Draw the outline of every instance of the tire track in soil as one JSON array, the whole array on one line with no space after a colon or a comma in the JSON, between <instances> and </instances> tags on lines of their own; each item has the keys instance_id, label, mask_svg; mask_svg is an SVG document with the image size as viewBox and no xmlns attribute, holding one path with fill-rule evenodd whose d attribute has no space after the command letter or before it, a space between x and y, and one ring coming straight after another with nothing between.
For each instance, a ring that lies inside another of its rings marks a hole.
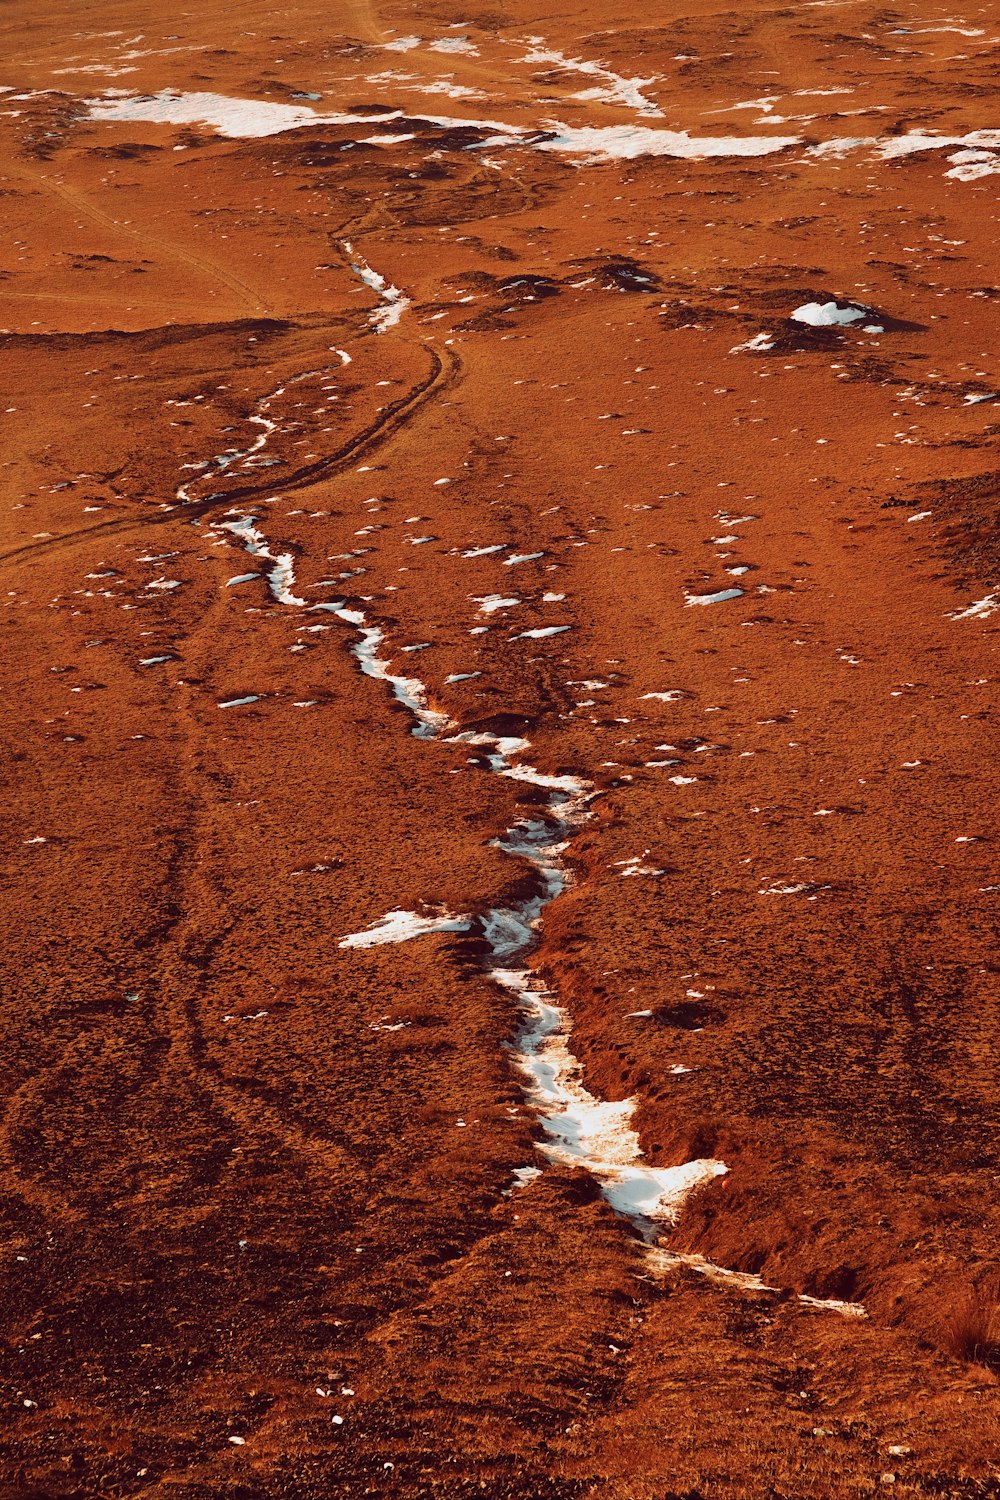
<instances>
[{"instance_id":1,"label":"tire track in soil","mask_svg":"<svg viewBox=\"0 0 1000 1500\"><path fill-rule=\"evenodd\" d=\"M0 565L13 564L38 556L63 551L90 541L175 522L188 522L239 503L252 502L279 489L283 492L301 490L337 475L359 458L370 454L401 429L428 402L448 388L460 376L462 365L459 357L450 347L441 353L430 343L422 343L431 361L431 372L404 396L392 403L364 429L328 455L294 470L279 483L245 485L179 506L173 506L153 514L119 518L21 546L0 554Z\"/></svg>"},{"instance_id":2,"label":"tire track in soil","mask_svg":"<svg viewBox=\"0 0 1000 1500\"><path fill-rule=\"evenodd\" d=\"M163 958L157 969L164 994L174 988L178 997L166 1002L164 1036L168 1049L156 1077L201 1095L245 1134L269 1134L319 1172L344 1167L344 1151L296 1126L256 1094L237 1091L223 1081L219 1067L209 1061L207 1045L197 1016L208 956L229 929L223 925L207 936L192 913L220 908L202 876L185 892L184 868L198 870L199 863L179 851L167 873L168 906L177 914L161 926L159 941L174 948L173 959ZM305 489L336 475L392 438L427 404L456 381L461 373L461 359L449 348L440 353L430 342L421 343L430 360L429 374L332 453L299 468L283 479L282 491ZM60 552L95 539L201 517L268 494L275 488L274 483L244 485L148 516L121 518L0 554L0 564L27 560L37 555ZM8 1161L9 1184L24 1202L68 1222L81 1216L68 1200L52 1193L20 1170L13 1135L25 1110L41 1102L53 1082L63 1076L71 1064L64 1055L57 1066L31 1078L12 1096L0 1122L0 1159ZM193 847L199 843L198 823L206 823L205 779L195 768L193 746L202 733L189 697L179 710L187 768L174 795L189 808L183 845ZM225 605L221 597L210 606L208 620ZM88 1037L80 1037L73 1050L86 1050Z\"/></svg>"},{"instance_id":3,"label":"tire track in soil","mask_svg":"<svg viewBox=\"0 0 1000 1500\"><path fill-rule=\"evenodd\" d=\"M123 223L96 206L82 190L74 188L45 173L34 170L21 161L8 161L4 167L4 175L17 177L53 194L103 228L176 260L211 280L226 286L254 315L267 316L273 314L273 306L262 298L254 289L213 260L186 249L143 229Z\"/></svg>"},{"instance_id":4,"label":"tire track in soil","mask_svg":"<svg viewBox=\"0 0 1000 1500\"><path fill-rule=\"evenodd\" d=\"M233 1123L243 1136L269 1135L303 1160L307 1167L324 1174L344 1167L348 1154L328 1140L290 1122L286 1110L279 1111L254 1089L236 1088L224 1080L220 1065L212 1061L198 1014L211 955L232 925L218 922L209 934L202 925L202 913L227 910L210 876L210 858L195 858L196 849L210 847L212 809L227 806L224 792L209 800L205 792L212 782L199 767L208 747L195 709L193 692L190 688L176 711L185 743L178 786L173 796L188 809L183 823L185 854L177 859L170 904L178 915L168 923L159 941L173 950L162 958L156 969L164 1001L165 1035L170 1046L160 1071L161 1082L171 1079L191 1093L198 1092ZM462 362L449 348L442 358L429 343L422 344L432 363L428 376L331 455L301 467L279 487L283 490L305 488L336 475L360 456L385 443L425 405L459 377ZM148 519L152 523L196 517L269 493L275 485L242 485ZM218 594L198 623L210 639L215 637L214 619L225 614L229 602Z\"/></svg>"}]
</instances>

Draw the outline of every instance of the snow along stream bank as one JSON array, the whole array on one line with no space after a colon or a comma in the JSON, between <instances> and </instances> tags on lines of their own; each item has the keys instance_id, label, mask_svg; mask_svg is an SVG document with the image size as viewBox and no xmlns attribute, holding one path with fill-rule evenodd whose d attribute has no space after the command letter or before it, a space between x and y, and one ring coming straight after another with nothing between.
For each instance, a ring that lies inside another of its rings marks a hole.
<instances>
[{"instance_id":1,"label":"snow along stream bank","mask_svg":"<svg viewBox=\"0 0 1000 1500\"><path fill-rule=\"evenodd\" d=\"M571 1018L531 967L545 907L567 889L572 877L562 857L570 841L591 814L593 783L572 774L547 774L523 760L531 742L521 737L459 730L447 714L430 706L428 689L421 679L391 673L389 659L378 655L385 639L382 627L369 623L366 612L342 600L309 604L296 593L292 553L271 551L253 516L234 512L213 525L265 564L269 592L279 605L331 614L358 635L350 648L363 674L384 682L413 718L411 733L415 738L470 746L476 768L536 787L548 793L542 817L520 818L492 843L505 854L535 869L534 890L511 905L476 914L388 912L360 933L347 934L338 945L348 950L411 940L429 932L478 933L486 944L485 974L515 1000L521 1023L512 1052L514 1064L524 1077L524 1093L542 1134L536 1149L551 1161L588 1170L615 1211L632 1224L647 1244L647 1266L656 1275L683 1267L720 1283L764 1294L778 1291L758 1277L728 1270L698 1255L674 1252L659 1243L659 1231L675 1224L686 1196L729 1170L714 1158L696 1159L667 1169L646 1165L638 1134L630 1124L639 1100L606 1101L592 1094L583 1083L581 1065L570 1048ZM804 1308L861 1318L867 1317L864 1305L797 1294L796 1299ZM539 1172L527 1166L516 1171L513 1191L527 1186Z\"/></svg>"},{"instance_id":2,"label":"snow along stream bank","mask_svg":"<svg viewBox=\"0 0 1000 1500\"><path fill-rule=\"evenodd\" d=\"M537 1148L553 1162L585 1168L596 1178L607 1201L652 1243L657 1224L672 1224L685 1197L697 1187L726 1172L725 1163L712 1159L695 1160L669 1169L646 1165L637 1132L630 1125L638 1100L605 1101L592 1094L582 1082L580 1065L570 1047L570 1018L534 972L530 964L545 907L566 889L571 877L562 857L568 843L588 817L594 791L591 783L572 775L548 775L524 760L530 742L520 737L461 731L446 714L430 707L427 687L420 679L391 673L389 660L380 655L385 633L362 610L345 601L309 604L296 593L291 553L271 551L253 516L231 513L214 527L267 565L265 575L273 599L284 606L331 614L357 633L351 650L363 674L386 683L412 716L414 737L470 746L472 763L485 772L536 786L548 794L542 817L518 819L493 844L504 853L534 869L535 877L530 893L508 905L470 916L392 911L371 924L366 931L344 936L340 948L360 948L410 940L429 932L477 932L486 945L485 974L513 998L521 1019L512 1059L524 1079L525 1098L535 1114L543 1136Z\"/></svg>"},{"instance_id":3,"label":"snow along stream bank","mask_svg":"<svg viewBox=\"0 0 1000 1500\"><path fill-rule=\"evenodd\" d=\"M657 1274L682 1265L715 1279L743 1285L747 1279L696 1256L677 1254L658 1244L659 1230L673 1225L688 1194L729 1170L722 1161L705 1157L665 1169L647 1165L632 1119L639 1100L604 1101L585 1088L581 1066L570 1047L571 1019L531 966L545 908L567 889L572 877L563 858L567 845L591 815L590 805L596 794L592 783L574 774L546 774L524 760L531 743L522 737L461 730L446 713L430 706L428 688L421 679L392 673L389 658L380 655L385 634L353 600L310 603L295 591L294 553L271 550L255 516L234 508L210 526L220 540L236 545L261 564L271 598L284 607L332 615L356 634L351 650L363 674L388 684L394 697L412 716L411 734L419 739L469 746L475 768L538 788L547 795L540 816L518 818L492 845L535 872L529 892L509 906L463 915L395 910L370 923L366 930L340 939L341 949L364 948L410 940L429 932L477 933L485 945L484 974L512 998L520 1018L512 1059L524 1079L524 1093L542 1134L536 1149L551 1161L588 1170L615 1211L632 1224L649 1246L648 1266ZM264 429L248 450L232 449L198 470L203 477L254 461L278 425L268 414L272 402L292 384L328 372L314 369L294 378L260 401L254 419ZM393 323L409 301L397 290L363 276L360 258L352 266L388 302L371 320L379 332L379 312L390 311ZM817 1309L864 1317L863 1306L799 1296L799 1301ZM539 1172L531 1166L516 1170L511 1191L526 1187ZM184 485L176 493L182 506L192 498ZM774 1290L752 1277L757 1291ZM351 357L337 349L342 365Z\"/></svg>"}]
</instances>

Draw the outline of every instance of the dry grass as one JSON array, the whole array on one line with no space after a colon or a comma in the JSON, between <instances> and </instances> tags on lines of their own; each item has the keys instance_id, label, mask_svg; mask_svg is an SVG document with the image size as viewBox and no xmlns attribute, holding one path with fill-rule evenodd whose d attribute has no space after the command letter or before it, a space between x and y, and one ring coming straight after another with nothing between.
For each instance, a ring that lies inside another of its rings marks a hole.
<instances>
[{"instance_id":1,"label":"dry grass","mask_svg":"<svg viewBox=\"0 0 1000 1500\"><path fill-rule=\"evenodd\" d=\"M950 1352L967 1363L976 1364L1000 1373L1000 1306L995 1288L985 1290L973 1287L944 1322L945 1344Z\"/></svg>"}]
</instances>

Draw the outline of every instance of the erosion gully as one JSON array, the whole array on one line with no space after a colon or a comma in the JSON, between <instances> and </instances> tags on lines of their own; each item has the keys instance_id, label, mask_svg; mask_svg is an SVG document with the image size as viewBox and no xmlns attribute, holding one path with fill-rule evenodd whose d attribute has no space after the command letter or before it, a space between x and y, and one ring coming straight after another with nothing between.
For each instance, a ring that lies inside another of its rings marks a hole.
<instances>
[{"instance_id":1,"label":"erosion gully","mask_svg":"<svg viewBox=\"0 0 1000 1500\"><path fill-rule=\"evenodd\" d=\"M658 1274L678 1265L745 1291L778 1292L756 1276L726 1269L700 1256L673 1251L662 1240L689 1194L727 1172L726 1164L714 1158L695 1159L667 1169L648 1165L632 1121L638 1099L604 1100L591 1093L582 1081L582 1068L571 1048L571 1018L532 966L546 908L566 890L573 877L563 855L589 817L598 792L589 780L576 774L545 774L526 759L531 742L523 737L464 730L442 711L431 706L431 694L424 680L391 672L383 628L351 599L310 603L295 592L294 554L271 549L260 527L260 517L234 507L209 525L263 566L271 597L282 607L332 616L356 635L350 649L363 675L384 683L412 718L410 733L417 740L468 746L470 766L480 773L530 785L546 794L537 816L520 816L490 844L531 872L531 878L518 884L527 893L505 906L467 913L392 911L339 941L342 949L360 949L412 940L431 932L460 933L480 938L485 977L511 998L519 1021L511 1056L538 1128L536 1150L546 1161L587 1170L617 1214L633 1228L644 1247L647 1267ZM229 449L199 470L201 478L253 463L280 425L268 412L291 383L332 373L327 369L305 372L261 400L251 421L262 430L246 450ZM369 319L371 333L383 334L396 325L410 300L345 243L351 269L381 300ZM862 1305L799 1295L801 1304L850 1316L866 1317ZM516 1170L511 1192L524 1190L543 1169L531 1165ZM192 502L186 486L176 492L182 508ZM341 366L351 361L345 350L336 350Z\"/></svg>"}]
</instances>

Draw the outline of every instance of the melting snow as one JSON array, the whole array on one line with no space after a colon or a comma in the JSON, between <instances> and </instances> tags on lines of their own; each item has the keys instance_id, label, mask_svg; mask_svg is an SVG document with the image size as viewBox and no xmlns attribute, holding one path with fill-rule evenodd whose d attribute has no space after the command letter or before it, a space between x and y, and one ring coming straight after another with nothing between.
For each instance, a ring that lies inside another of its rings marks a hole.
<instances>
[{"instance_id":1,"label":"melting snow","mask_svg":"<svg viewBox=\"0 0 1000 1500\"><path fill-rule=\"evenodd\" d=\"M815 303L807 303L798 308L790 315L792 320L814 327L847 326L865 319L870 316L869 310L853 305L842 305L834 300L823 304Z\"/></svg>"},{"instance_id":2,"label":"melting snow","mask_svg":"<svg viewBox=\"0 0 1000 1500\"><path fill-rule=\"evenodd\" d=\"M748 340L731 348L730 353L745 352L768 352L774 348L774 336L765 332L761 332Z\"/></svg>"},{"instance_id":3,"label":"melting snow","mask_svg":"<svg viewBox=\"0 0 1000 1500\"><path fill-rule=\"evenodd\" d=\"M531 49L522 60L528 64L542 64L600 79L598 86L577 93L574 97L582 101L591 101L621 105L648 117L662 117L662 111L640 91L655 81L655 78L625 78L597 61L570 58L559 52L545 47L541 38L529 38Z\"/></svg>"},{"instance_id":4,"label":"melting snow","mask_svg":"<svg viewBox=\"0 0 1000 1500\"><path fill-rule=\"evenodd\" d=\"M455 932L468 931L472 919L448 914L428 916L409 911L396 909L388 913L364 931L347 935L337 945L342 948L359 948L403 942L431 932Z\"/></svg>"},{"instance_id":5,"label":"melting snow","mask_svg":"<svg viewBox=\"0 0 1000 1500\"><path fill-rule=\"evenodd\" d=\"M388 284L384 276L374 270L361 255L354 251L350 242L344 241L344 249L350 258L352 270L372 289L379 295L386 306L375 309L370 320L377 333L384 333L398 322L406 308L410 305L410 299L394 285Z\"/></svg>"},{"instance_id":6,"label":"melting snow","mask_svg":"<svg viewBox=\"0 0 1000 1500\"><path fill-rule=\"evenodd\" d=\"M546 904L564 892L571 878L560 858L569 838L586 816L593 786L572 773L546 773L518 759L529 747L524 737L463 731L449 733L447 742L482 747L491 772L547 791L546 816L518 821L494 842L504 853L533 865L539 885L513 906L493 909L478 919L446 912L433 914L394 909L364 930L344 936L338 946L347 949L393 944L433 932L467 932L477 925L491 952L489 976L515 998L524 1019L515 1060L528 1081L526 1090L545 1138L538 1148L552 1159L583 1166L594 1175L611 1205L651 1239L657 1222L672 1222L685 1195L728 1170L715 1159L693 1161L669 1168L646 1167L637 1133L629 1124L638 1100L601 1101L582 1085L579 1063L568 1048L569 1018L526 966ZM427 688L421 680L393 675L377 653L385 637L381 627L368 624L364 611L340 601L312 605L312 611L330 613L358 632L352 651L365 675L385 681L416 721L412 733L423 738L440 738L453 727L447 715L427 707ZM219 524L248 551L273 563L267 579L277 601L295 608L307 607L292 591L291 554L272 555L250 516L237 516ZM567 630L569 626L551 626L523 633L533 639ZM645 866L637 856L622 873L664 873ZM258 701L258 694L220 702L220 708Z\"/></svg>"},{"instance_id":7,"label":"melting snow","mask_svg":"<svg viewBox=\"0 0 1000 1500\"><path fill-rule=\"evenodd\" d=\"M378 117L380 123L417 120L447 130L466 128L492 133L477 144L482 147L527 147L544 151L578 154L590 161L629 159L647 155L692 159L763 157L803 143L798 136L692 137L689 133L641 126L573 127L554 121L544 122L541 131L487 119L412 114L396 108ZM322 113L305 105L235 98L208 92L161 91L147 96L114 91L85 101L91 119L110 122L138 121L174 125L202 124L232 138L261 138L287 131L325 125L362 125L370 132L373 118L370 114ZM842 137L808 146L807 155L818 158L841 155L864 147L874 148L883 159L897 159L915 153L947 148L988 152L1000 150L1000 130L983 128L956 137L917 131L894 137ZM624 103L649 115L660 112L637 92L644 79L627 80L602 69L605 86L585 92L577 97ZM957 162L947 175L971 181L996 169L987 157ZM468 91L461 86L442 81L418 87L464 97ZM419 39L402 38L384 45L390 51L404 51L419 45ZM601 67L566 60L564 65L595 72ZM384 144L388 137L365 137Z\"/></svg>"},{"instance_id":8,"label":"melting snow","mask_svg":"<svg viewBox=\"0 0 1000 1500\"><path fill-rule=\"evenodd\" d=\"M706 605L733 600L742 597L744 592L742 589L736 587L711 593L700 595L687 594L685 603L690 606Z\"/></svg>"},{"instance_id":9,"label":"melting snow","mask_svg":"<svg viewBox=\"0 0 1000 1500\"><path fill-rule=\"evenodd\" d=\"M520 599L513 597L505 597L499 593L485 596L475 596L473 601L479 604L481 613L491 613L498 610L516 606L522 603Z\"/></svg>"},{"instance_id":10,"label":"melting snow","mask_svg":"<svg viewBox=\"0 0 1000 1500\"><path fill-rule=\"evenodd\" d=\"M950 618L956 619L987 618L1000 607L1000 591L997 591L970 605L965 609L951 613Z\"/></svg>"}]
</instances>

